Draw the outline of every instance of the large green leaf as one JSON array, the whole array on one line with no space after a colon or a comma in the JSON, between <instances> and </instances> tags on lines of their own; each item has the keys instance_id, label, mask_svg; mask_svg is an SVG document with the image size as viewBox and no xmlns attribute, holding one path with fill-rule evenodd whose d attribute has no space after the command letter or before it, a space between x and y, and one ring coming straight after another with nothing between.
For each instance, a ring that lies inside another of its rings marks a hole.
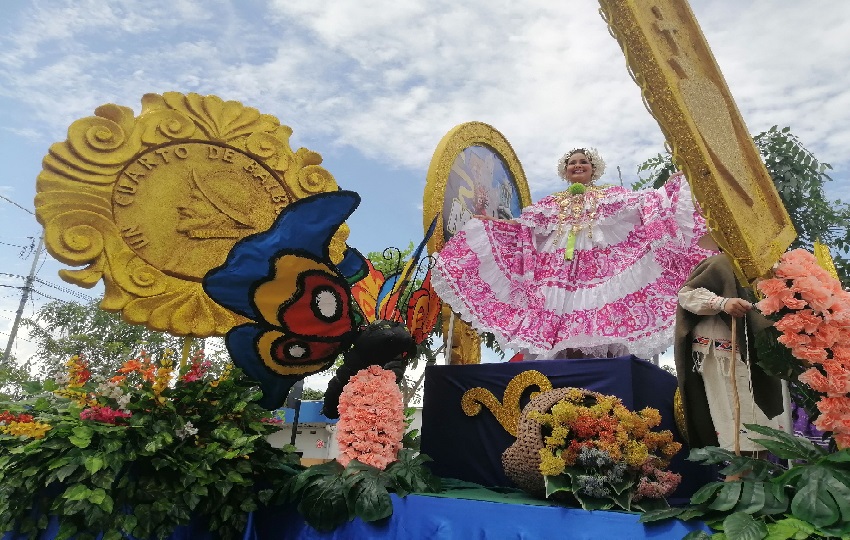
<instances>
[{"instance_id":1,"label":"large green leaf","mask_svg":"<svg viewBox=\"0 0 850 540\"><path fill-rule=\"evenodd\" d=\"M393 509L391 499L381 475L365 474L357 474L359 478L350 488L346 494L346 498L349 508L353 510L354 514L366 522L379 520L392 515Z\"/></svg>"},{"instance_id":2,"label":"large green leaf","mask_svg":"<svg viewBox=\"0 0 850 540\"><path fill-rule=\"evenodd\" d=\"M550 498L551 495L560 491L564 491L572 493L572 481L568 475L561 474L563 475L552 476L544 475L545 493L546 498Z\"/></svg>"},{"instance_id":3,"label":"large green leaf","mask_svg":"<svg viewBox=\"0 0 850 540\"><path fill-rule=\"evenodd\" d=\"M775 483L773 484L766 484L765 489L765 502L761 510L761 514L770 515L785 513L787 511L790 501L784 484Z\"/></svg>"},{"instance_id":4,"label":"large green leaf","mask_svg":"<svg viewBox=\"0 0 850 540\"><path fill-rule=\"evenodd\" d=\"M640 517L639 521L644 523L663 520L677 517L685 511L685 508L677 507L670 507L662 509L648 511L643 513Z\"/></svg>"},{"instance_id":5,"label":"large green leaf","mask_svg":"<svg viewBox=\"0 0 850 540\"><path fill-rule=\"evenodd\" d=\"M432 493L441 491L441 479L432 474L429 468L423 464L432 460L427 455L421 454L417 455L411 449L402 449L399 453L397 461L389 465L385 471L391 479L391 485L397 494L404 496L409 493Z\"/></svg>"},{"instance_id":6,"label":"large green leaf","mask_svg":"<svg viewBox=\"0 0 850 540\"><path fill-rule=\"evenodd\" d=\"M737 512L727 516L723 523L724 531L727 537L737 540L763 540L767 535L768 531L764 522L755 519L749 514L742 512Z\"/></svg>"},{"instance_id":7,"label":"large green leaf","mask_svg":"<svg viewBox=\"0 0 850 540\"><path fill-rule=\"evenodd\" d=\"M735 507L735 511L747 514L754 514L763 509L767 498L766 493L766 487L764 483L747 480L742 482L742 489L738 504Z\"/></svg>"},{"instance_id":8,"label":"large green leaf","mask_svg":"<svg viewBox=\"0 0 850 540\"><path fill-rule=\"evenodd\" d=\"M704 531L701 530L697 531L693 531L689 532L686 536L684 536L682 540L708 540L712 538L712 536Z\"/></svg>"},{"instance_id":9,"label":"large green leaf","mask_svg":"<svg viewBox=\"0 0 850 540\"><path fill-rule=\"evenodd\" d=\"M709 506L709 508L720 511L728 511L735 507L738 503L742 488L742 482L738 481L734 481L732 482L725 482L717 492L714 500Z\"/></svg>"},{"instance_id":10,"label":"large green leaf","mask_svg":"<svg viewBox=\"0 0 850 540\"><path fill-rule=\"evenodd\" d=\"M703 486L692 495L691 500L691 504L699 504L707 502L714 494L724 486L724 482L712 482Z\"/></svg>"},{"instance_id":11,"label":"large green leaf","mask_svg":"<svg viewBox=\"0 0 850 540\"><path fill-rule=\"evenodd\" d=\"M814 536L816 528L809 523L793 517L789 517L780 520L774 523L767 524L768 535L766 536L766 540L805 540Z\"/></svg>"},{"instance_id":12,"label":"large green leaf","mask_svg":"<svg viewBox=\"0 0 850 540\"><path fill-rule=\"evenodd\" d=\"M353 514L347 505L343 480L341 475L332 475L328 476L319 476L303 490L303 494L297 510L303 515L306 522L319 531L330 531L341 525L352 518Z\"/></svg>"},{"instance_id":13,"label":"large green leaf","mask_svg":"<svg viewBox=\"0 0 850 540\"><path fill-rule=\"evenodd\" d=\"M797 491L791 502L791 509L794 516L820 527L824 527L832 525L839 521L850 522L850 487L842 482L827 468L813 466L806 469L797 482Z\"/></svg>"},{"instance_id":14,"label":"large green leaf","mask_svg":"<svg viewBox=\"0 0 850 540\"><path fill-rule=\"evenodd\" d=\"M797 459L813 461L827 454L827 452L804 437L798 437L787 433L783 431L753 424L743 424L749 430L770 437L769 439L753 438L754 441L759 443L776 456L782 459Z\"/></svg>"}]
</instances>

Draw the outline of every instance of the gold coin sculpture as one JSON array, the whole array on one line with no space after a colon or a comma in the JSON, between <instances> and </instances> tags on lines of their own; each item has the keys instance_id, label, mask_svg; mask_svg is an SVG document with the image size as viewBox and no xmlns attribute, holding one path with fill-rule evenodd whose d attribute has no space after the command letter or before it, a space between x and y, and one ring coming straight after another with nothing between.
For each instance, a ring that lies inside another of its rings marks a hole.
<instances>
[{"instance_id":1,"label":"gold coin sculpture","mask_svg":"<svg viewBox=\"0 0 850 540\"><path fill-rule=\"evenodd\" d=\"M37 180L36 215L45 230L45 244L50 254L64 264L86 268L59 271L63 280L89 289L102 279L105 287L101 308L121 313L125 321L181 336L202 337L222 335L243 319L212 301L201 288L204 274L223 263L233 245L246 236L267 230L281 211L293 202L316 193L339 190L334 177L322 167L320 154L303 148L293 151L288 143L292 130L274 117L235 101L225 101L218 97L171 92L144 95L139 116L126 107L108 103L97 108L94 115L71 123L66 141L51 145ZM349 229L344 224L335 235L331 245L331 259L340 261Z\"/></svg>"}]
</instances>

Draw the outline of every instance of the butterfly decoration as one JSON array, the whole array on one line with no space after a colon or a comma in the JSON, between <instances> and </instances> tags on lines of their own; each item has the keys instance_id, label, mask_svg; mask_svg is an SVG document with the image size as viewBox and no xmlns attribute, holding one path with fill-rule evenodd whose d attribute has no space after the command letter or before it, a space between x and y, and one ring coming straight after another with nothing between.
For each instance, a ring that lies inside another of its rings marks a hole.
<instances>
[{"instance_id":1,"label":"butterfly decoration","mask_svg":"<svg viewBox=\"0 0 850 540\"><path fill-rule=\"evenodd\" d=\"M366 320L371 323L381 319L403 323L414 338L416 344L422 343L432 331L437 321L440 308L440 300L431 286L430 269L433 261L429 258L424 259L425 275L420 285L414 290L408 290L415 285L416 276L423 270L422 255L427 244L435 229L437 221L436 217L432 221L422 240L404 266L399 265L393 273L386 277L372 265L371 261L366 261L368 270L365 277L352 285L352 294Z\"/></svg>"},{"instance_id":2,"label":"butterfly decoration","mask_svg":"<svg viewBox=\"0 0 850 540\"><path fill-rule=\"evenodd\" d=\"M340 355L344 354L343 373L354 373L360 364L393 365L399 374L435 325L439 309L439 300L430 285L430 269L416 291L407 291L415 283L422 253L435 227L436 219L406 265L387 279L356 250L346 246L340 263L334 265L329 255L334 234L359 205L360 196L350 190L316 194L286 206L268 230L244 238L234 245L223 264L207 273L203 281L204 290L212 300L251 321L230 329L225 338L226 346L235 364L260 384L264 394L259 404L270 409L282 406L291 388L302 378L329 368Z\"/></svg>"},{"instance_id":3,"label":"butterfly decoration","mask_svg":"<svg viewBox=\"0 0 850 540\"><path fill-rule=\"evenodd\" d=\"M248 236L235 244L222 265L209 271L203 281L204 290L215 302L251 320L230 330L225 337L226 346L235 364L249 376L259 382L263 391L261 406L273 409L281 406L292 386L304 377L327 369L355 340L362 320L357 308L352 305L349 281L360 279L369 271L364 257L353 248L346 248L341 263L333 265L329 248L334 234L360 203L360 196L347 190L319 194L299 200L285 208L267 231Z\"/></svg>"},{"instance_id":4,"label":"butterfly decoration","mask_svg":"<svg viewBox=\"0 0 850 540\"><path fill-rule=\"evenodd\" d=\"M387 278L367 260L368 271L366 277L352 286L352 292L369 324L363 328L350 349L344 353L343 362L329 382L325 393L322 414L329 418L339 418L338 401L344 387L354 374L370 365L378 365L395 373L398 380L402 377L409 361L416 355L417 348L430 334L436 324L440 309L440 301L431 286L430 271L433 261L426 257L422 266L421 257L426 245L436 226L436 218L431 224L422 241L403 266L399 263L395 271ZM414 291L416 277L424 268L428 268L421 284Z\"/></svg>"}]
</instances>

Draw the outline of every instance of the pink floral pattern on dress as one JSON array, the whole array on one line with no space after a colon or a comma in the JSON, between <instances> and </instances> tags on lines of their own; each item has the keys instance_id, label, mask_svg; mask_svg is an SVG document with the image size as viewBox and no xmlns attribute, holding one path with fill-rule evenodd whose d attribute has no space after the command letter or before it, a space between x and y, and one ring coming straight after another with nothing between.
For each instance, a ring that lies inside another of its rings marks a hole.
<instances>
[{"instance_id":1,"label":"pink floral pattern on dress","mask_svg":"<svg viewBox=\"0 0 850 540\"><path fill-rule=\"evenodd\" d=\"M479 331L493 333L503 347L526 351L544 358L556 357L566 348L581 349L590 355L606 349L648 358L667 349L672 342L677 293L695 266L712 252L698 247L696 243L706 232L706 224L693 205L688 184L682 175L674 175L661 189L633 191L617 186L602 188L591 227L577 231L574 258L565 261L564 253L568 236L559 220L560 207L557 195L552 195L525 209L515 222L472 220L448 242L438 256L433 275L434 288L444 301Z\"/></svg>"}]
</instances>

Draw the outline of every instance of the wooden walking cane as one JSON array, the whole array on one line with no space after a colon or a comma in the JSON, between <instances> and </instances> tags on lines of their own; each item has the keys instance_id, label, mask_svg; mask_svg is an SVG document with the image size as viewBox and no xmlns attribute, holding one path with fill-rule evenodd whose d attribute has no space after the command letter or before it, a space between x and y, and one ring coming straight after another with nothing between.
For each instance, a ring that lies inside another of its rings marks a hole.
<instances>
[{"instance_id":1,"label":"wooden walking cane","mask_svg":"<svg viewBox=\"0 0 850 540\"><path fill-rule=\"evenodd\" d=\"M734 399L734 423L735 427L734 432L734 449L736 457L741 455L740 446L740 400L737 385L736 371L737 333L737 319L733 315L731 327L731 367L730 374Z\"/></svg>"}]
</instances>

